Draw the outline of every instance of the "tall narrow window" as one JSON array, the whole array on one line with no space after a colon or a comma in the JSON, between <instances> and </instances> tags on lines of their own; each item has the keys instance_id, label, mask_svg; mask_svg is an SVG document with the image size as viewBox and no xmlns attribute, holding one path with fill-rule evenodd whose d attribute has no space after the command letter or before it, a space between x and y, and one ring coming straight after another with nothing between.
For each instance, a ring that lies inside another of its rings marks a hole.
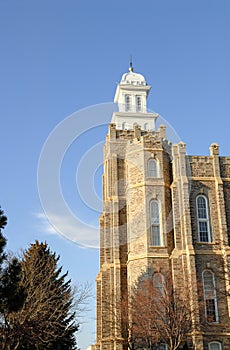
<instances>
[{"instance_id":1,"label":"tall narrow window","mask_svg":"<svg viewBox=\"0 0 230 350\"><path fill-rule=\"evenodd\" d=\"M210 342L209 345L209 350L222 350L222 346L220 342L217 342L213 341L215 342Z\"/></svg>"},{"instance_id":2,"label":"tall narrow window","mask_svg":"<svg viewBox=\"0 0 230 350\"><path fill-rule=\"evenodd\" d=\"M156 246L160 246L161 245L160 228L160 220L159 205L157 201L156 200L152 200L150 204L150 209L151 227L151 241L152 245Z\"/></svg>"},{"instance_id":3,"label":"tall narrow window","mask_svg":"<svg viewBox=\"0 0 230 350\"><path fill-rule=\"evenodd\" d=\"M136 96L136 110L137 112L141 112L142 110L141 96Z\"/></svg>"},{"instance_id":4,"label":"tall narrow window","mask_svg":"<svg viewBox=\"0 0 230 350\"><path fill-rule=\"evenodd\" d=\"M218 322L217 304L215 287L215 283L214 274L210 271L204 271L203 274L203 280L204 296L205 308L206 318L208 322Z\"/></svg>"},{"instance_id":5,"label":"tall narrow window","mask_svg":"<svg viewBox=\"0 0 230 350\"><path fill-rule=\"evenodd\" d=\"M161 273L157 272L158 273L154 273L153 277L154 287L156 288L160 295L163 295L164 293L164 277Z\"/></svg>"},{"instance_id":6,"label":"tall narrow window","mask_svg":"<svg viewBox=\"0 0 230 350\"><path fill-rule=\"evenodd\" d=\"M199 241L202 242L211 242L210 225L209 220L208 207L208 203L207 199L204 195L200 195L196 198L197 212L197 219L198 225Z\"/></svg>"},{"instance_id":7,"label":"tall narrow window","mask_svg":"<svg viewBox=\"0 0 230 350\"><path fill-rule=\"evenodd\" d=\"M154 178L158 177L158 164L157 160L153 159L150 159L148 162L148 176L150 177L154 177Z\"/></svg>"},{"instance_id":8,"label":"tall narrow window","mask_svg":"<svg viewBox=\"0 0 230 350\"><path fill-rule=\"evenodd\" d=\"M131 111L131 96L129 95L125 95L125 110L126 112Z\"/></svg>"}]
</instances>

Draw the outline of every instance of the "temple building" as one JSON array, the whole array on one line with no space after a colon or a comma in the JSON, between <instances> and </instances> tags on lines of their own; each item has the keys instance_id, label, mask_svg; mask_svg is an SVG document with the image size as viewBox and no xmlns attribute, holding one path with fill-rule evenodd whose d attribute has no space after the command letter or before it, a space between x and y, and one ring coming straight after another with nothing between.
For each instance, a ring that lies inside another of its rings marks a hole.
<instances>
[{"instance_id":1,"label":"temple building","mask_svg":"<svg viewBox=\"0 0 230 350\"><path fill-rule=\"evenodd\" d=\"M103 211L100 218L100 270L97 277L97 337L95 346L97 350L124 350L124 331L116 316L119 310L108 311L107 304L118 305L123 295L129 291L138 279L140 275L147 272L164 274L170 272L176 290L190 289L191 304L200 304L199 289L203 289L203 303L202 314L192 316L198 324L204 317L208 325L207 329L197 327L197 331L188 335L188 349L204 350L219 350L230 349L230 292L229 277L230 255L230 157L219 156L219 145L213 142L208 156L197 156L187 155L185 143L172 144L167 138L166 126L160 125L156 130L156 124L159 114L147 111L147 99L151 87L147 84L144 76L135 72L131 65L128 73L124 73L117 87L114 100L118 106L118 111L113 114L104 149L103 200Z\"/></svg>"}]
</instances>

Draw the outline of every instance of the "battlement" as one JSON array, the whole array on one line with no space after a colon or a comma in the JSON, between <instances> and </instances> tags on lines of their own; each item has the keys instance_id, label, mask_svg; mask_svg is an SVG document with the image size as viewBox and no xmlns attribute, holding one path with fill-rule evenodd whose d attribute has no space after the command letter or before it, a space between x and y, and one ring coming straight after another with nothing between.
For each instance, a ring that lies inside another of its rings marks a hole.
<instances>
[{"instance_id":1,"label":"battlement","mask_svg":"<svg viewBox=\"0 0 230 350\"><path fill-rule=\"evenodd\" d=\"M164 125L160 125L157 131L142 130L140 126L136 125L133 130L118 130L115 123L111 123L108 130L107 141L130 141L130 143L136 143L141 144L144 148L148 148L150 149L155 148L159 148L164 149L171 155L171 151L172 143L166 139L166 128Z\"/></svg>"},{"instance_id":2,"label":"battlement","mask_svg":"<svg viewBox=\"0 0 230 350\"><path fill-rule=\"evenodd\" d=\"M221 177L224 178L230 178L230 157L221 157L219 158L220 164L220 169Z\"/></svg>"},{"instance_id":3,"label":"battlement","mask_svg":"<svg viewBox=\"0 0 230 350\"><path fill-rule=\"evenodd\" d=\"M189 161L187 165L187 170L188 176L197 177L213 177L214 175L213 164L213 160L211 156L187 156L187 158Z\"/></svg>"}]
</instances>

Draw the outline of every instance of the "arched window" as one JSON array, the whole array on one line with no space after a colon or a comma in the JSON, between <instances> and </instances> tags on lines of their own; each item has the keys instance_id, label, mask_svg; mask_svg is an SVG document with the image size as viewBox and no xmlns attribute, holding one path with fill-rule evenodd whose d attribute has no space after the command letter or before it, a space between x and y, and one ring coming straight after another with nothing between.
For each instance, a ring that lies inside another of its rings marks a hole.
<instances>
[{"instance_id":1,"label":"arched window","mask_svg":"<svg viewBox=\"0 0 230 350\"><path fill-rule=\"evenodd\" d=\"M151 244L154 246L160 246L161 244L160 224L160 216L159 205L157 201L156 200L152 200L150 204L150 210L151 228Z\"/></svg>"},{"instance_id":2,"label":"arched window","mask_svg":"<svg viewBox=\"0 0 230 350\"><path fill-rule=\"evenodd\" d=\"M213 341L215 342L211 342L207 345L209 346L209 350L222 350L222 346L220 342Z\"/></svg>"},{"instance_id":3,"label":"arched window","mask_svg":"<svg viewBox=\"0 0 230 350\"><path fill-rule=\"evenodd\" d=\"M217 301L216 296L215 285L215 281L214 274L210 271L207 270L203 272L203 284L204 294L205 312L207 321L211 323L212 322L218 322Z\"/></svg>"},{"instance_id":4,"label":"arched window","mask_svg":"<svg viewBox=\"0 0 230 350\"><path fill-rule=\"evenodd\" d=\"M142 110L142 105L141 96L136 96L136 112L141 112Z\"/></svg>"},{"instance_id":5,"label":"arched window","mask_svg":"<svg viewBox=\"0 0 230 350\"><path fill-rule=\"evenodd\" d=\"M196 199L197 215L198 229L199 237L199 241L202 242L211 242L210 225L209 221L208 204L207 198L203 195L199 195Z\"/></svg>"},{"instance_id":6,"label":"arched window","mask_svg":"<svg viewBox=\"0 0 230 350\"><path fill-rule=\"evenodd\" d=\"M125 110L126 112L131 111L131 96L129 95L125 95Z\"/></svg>"},{"instance_id":7,"label":"arched window","mask_svg":"<svg viewBox=\"0 0 230 350\"><path fill-rule=\"evenodd\" d=\"M158 164L157 160L153 159L150 159L148 162L148 175L149 177L153 177L155 178L159 176L158 171Z\"/></svg>"}]
</instances>

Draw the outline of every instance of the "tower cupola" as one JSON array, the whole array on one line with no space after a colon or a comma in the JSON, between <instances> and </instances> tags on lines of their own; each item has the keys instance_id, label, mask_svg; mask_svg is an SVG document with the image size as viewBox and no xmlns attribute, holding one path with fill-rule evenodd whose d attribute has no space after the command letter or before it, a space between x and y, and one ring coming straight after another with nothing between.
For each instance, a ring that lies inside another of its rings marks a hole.
<instances>
[{"instance_id":1,"label":"tower cupola","mask_svg":"<svg viewBox=\"0 0 230 350\"><path fill-rule=\"evenodd\" d=\"M131 63L130 65L129 72L123 74L120 82L117 86L116 93L115 92L114 102L118 104L118 111L113 114L112 122L116 124L116 129L134 129L134 126L138 124L143 130L148 130L152 131L155 130L155 122L159 114L153 113L147 113L147 97L150 90L151 86L147 85L145 78L141 73L135 73Z\"/></svg>"}]
</instances>

